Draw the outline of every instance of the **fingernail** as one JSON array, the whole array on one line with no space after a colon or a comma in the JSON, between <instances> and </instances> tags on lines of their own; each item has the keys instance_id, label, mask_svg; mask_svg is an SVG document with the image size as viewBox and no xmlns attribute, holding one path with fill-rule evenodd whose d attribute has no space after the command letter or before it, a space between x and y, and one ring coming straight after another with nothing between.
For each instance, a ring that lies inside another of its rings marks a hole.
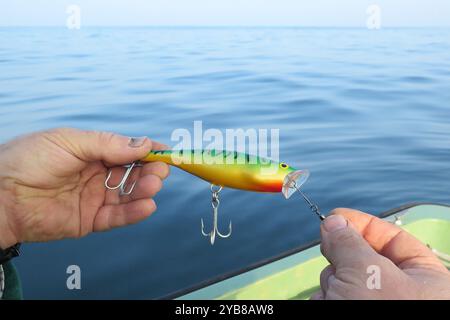
<instances>
[{"instance_id":1,"label":"fingernail","mask_svg":"<svg viewBox=\"0 0 450 320\"><path fill-rule=\"evenodd\" d=\"M143 146L147 138L148 137L145 136L141 137L131 137L128 144L129 147L136 148Z\"/></svg>"},{"instance_id":2,"label":"fingernail","mask_svg":"<svg viewBox=\"0 0 450 320\"><path fill-rule=\"evenodd\" d=\"M330 232L334 232L343 228L347 227L347 220L343 217L340 215L331 215L324 220L323 225L326 231Z\"/></svg>"}]
</instances>

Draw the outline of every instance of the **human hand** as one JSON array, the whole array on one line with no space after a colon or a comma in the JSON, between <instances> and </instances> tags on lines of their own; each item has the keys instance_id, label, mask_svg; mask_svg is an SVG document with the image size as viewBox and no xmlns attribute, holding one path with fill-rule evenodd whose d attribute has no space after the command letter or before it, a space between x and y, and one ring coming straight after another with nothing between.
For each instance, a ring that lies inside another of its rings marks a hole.
<instances>
[{"instance_id":1,"label":"human hand","mask_svg":"<svg viewBox=\"0 0 450 320\"><path fill-rule=\"evenodd\" d=\"M18 242L31 241L47 241L70 237L81 237L91 232L107 230L141 221L156 210L156 204L151 198L162 188L162 180L166 178L169 172L168 166L162 162L149 163L133 170L129 181L138 180L132 195L119 196L119 190L106 190L104 183L107 172L110 167L126 164L142 158L152 149L160 149L165 146L145 138L129 138L111 133L64 128L51 130L32 134L18 138L0 146L0 247L4 249ZM120 181L125 169L121 167L114 167L109 184L114 186Z\"/></svg>"},{"instance_id":2,"label":"human hand","mask_svg":"<svg viewBox=\"0 0 450 320\"><path fill-rule=\"evenodd\" d=\"M424 244L402 229L390 223L373 216L351 209L335 209L330 216L326 218L321 227L322 242L321 249L323 254L331 264L323 270L320 276L321 291L314 295L312 299L450 299L450 273L434 254ZM373 266L380 271L380 288L369 288L368 279L372 274L369 266Z\"/></svg>"}]
</instances>

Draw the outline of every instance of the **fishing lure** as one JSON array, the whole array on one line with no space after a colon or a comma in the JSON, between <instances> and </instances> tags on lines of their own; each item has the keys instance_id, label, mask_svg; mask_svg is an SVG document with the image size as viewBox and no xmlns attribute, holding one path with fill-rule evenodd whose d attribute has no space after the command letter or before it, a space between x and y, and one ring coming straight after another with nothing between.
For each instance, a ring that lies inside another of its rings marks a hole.
<instances>
[{"instance_id":1,"label":"fishing lure","mask_svg":"<svg viewBox=\"0 0 450 320\"><path fill-rule=\"evenodd\" d=\"M177 167L206 181L211 184L213 215L213 229L209 232L205 232L203 219L201 220L202 234L210 237L210 241L213 245L217 234L221 239L231 236L232 226L230 221L228 234L222 234L218 228L218 222L219 194L223 187L258 192L276 193L280 192L288 199L297 190L314 213L323 221L324 217L320 214L319 209L300 189L309 177L309 171L296 169L283 162L277 162L264 158L234 151L200 150L155 150L148 153L146 157L137 162L127 165L127 169L120 183L116 186L112 187L107 184L111 177L111 171L105 181L105 188L110 189L120 189L120 195L131 194L136 183L135 181L126 191L126 182L133 168L147 162L155 162L159 161Z\"/></svg>"}]
</instances>

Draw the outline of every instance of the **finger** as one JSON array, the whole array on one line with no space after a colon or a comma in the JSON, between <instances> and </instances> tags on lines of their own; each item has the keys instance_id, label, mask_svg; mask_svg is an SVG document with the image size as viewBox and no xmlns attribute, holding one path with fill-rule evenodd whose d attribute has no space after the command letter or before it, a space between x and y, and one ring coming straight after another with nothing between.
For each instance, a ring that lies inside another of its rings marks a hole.
<instances>
[{"instance_id":1,"label":"finger","mask_svg":"<svg viewBox=\"0 0 450 320\"><path fill-rule=\"evenodd\" d=\"M153 199L141 199L124 204L114 205L107 205L102 207L97 214L94 221L94 232L110 230L110 229L140 222L152 214L156 209L156 205Z\"/></svg>"},{"instance_id":2,"label":"finger","mask_svg":"<svg viewBox=\"0 0 450 320\"><path fill-rule=\"evenodd\" d=\"M323 269L320 275L320 285L325 297L325 295L329 288L329 283L328 281L330 276L335 274L335 268L331 265L329 265Z\"/></svg>"},{"instance_id":3,"label":"finger","mask_svg":"<svg viewBox=\"0 0 450 320\"><path fill-rule=\"evenodd\" d=\"M335 268L337 270L344 268L358 269L364 275L367 265L376 264L375 262L379 256L374 250L352 226L348 224L347 220L342 215L331 215L324 220L321 226L321 237L322 235L321 249L322 253Z\"/></svg>"},{"instance_id":4,"label":"finger","mask_svg":"<svg viewBox=\"0 0 450 320\"><path fill-rule=\"evenodd\" d=\"M333 210L332 214L337 215L341 215L347 219L373 248L382 255L389 259L402 269L428 265L443 271L445 268L435 255L421 242L413 236L394 224L388 222L371 215L355 210L341 208Z\"/></svg>"},{"instance_id":5,"label":"finger","mask_svg":"<svg viewBox=\"0 0 450 320\"><path fill-rule=\"evenodd\" d=\"M324 300L324 296L322 291L321 290L315 293L311 296L310 300Z\"/></svg>"},{"instance_id":6,"label":"finger","mask_svg":"<svg viewBox=\"0 0 450 320\"><path fill-rule=\"evenodd\" d=\"M170 168L169 167L166 163L160 162L152 162L150 163L146 163L142 168L142 170L140 174L141 176L150 175L155 175L161 178L162 179L166 179L168 176L170 172Z\"/></svg>"},{"instance_id":7,"label":"finger","mask_svg":"<svg viewBox=\"0 0 450 320\"><path fill-rule=\"evenodd\" d=\"M168 145L154 141L152 141L153 145L152 143L152 150L169 150L171 149Z\"/></svg>"},{"instance_id":8,"label":"finger","mask_svg":"<svg viewBox=\"0 0 450 320\"><path fill-rule=\"evenodd\" d=\"M132 138L109 132L91 131L87 131L69 128L50 130L47 134L49 139L56 143L61 147L83 161L101 161L113 165L123 165L143 158L152 148L152 141L146 137ZM160 144L155 145L160 146Z\"/></svg>"}]
</instances>

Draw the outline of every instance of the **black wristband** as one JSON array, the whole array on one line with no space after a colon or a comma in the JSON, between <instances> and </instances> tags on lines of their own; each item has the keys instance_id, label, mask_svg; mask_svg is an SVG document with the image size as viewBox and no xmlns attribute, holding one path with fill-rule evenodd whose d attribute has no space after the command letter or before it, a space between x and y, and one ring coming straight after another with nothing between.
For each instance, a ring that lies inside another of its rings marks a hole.
<instances>
[{"instance_id":1,"label":"black wristband","mask_svg":"<svg viewBox=\"0 0 450 320\"><path fill-rule=\"evenodd\" d=\"M17 243L17 244L4 250L0 248L0 264L3 264L11 259L20 255L20 243Z\"/></svg>"}]
</instances>

